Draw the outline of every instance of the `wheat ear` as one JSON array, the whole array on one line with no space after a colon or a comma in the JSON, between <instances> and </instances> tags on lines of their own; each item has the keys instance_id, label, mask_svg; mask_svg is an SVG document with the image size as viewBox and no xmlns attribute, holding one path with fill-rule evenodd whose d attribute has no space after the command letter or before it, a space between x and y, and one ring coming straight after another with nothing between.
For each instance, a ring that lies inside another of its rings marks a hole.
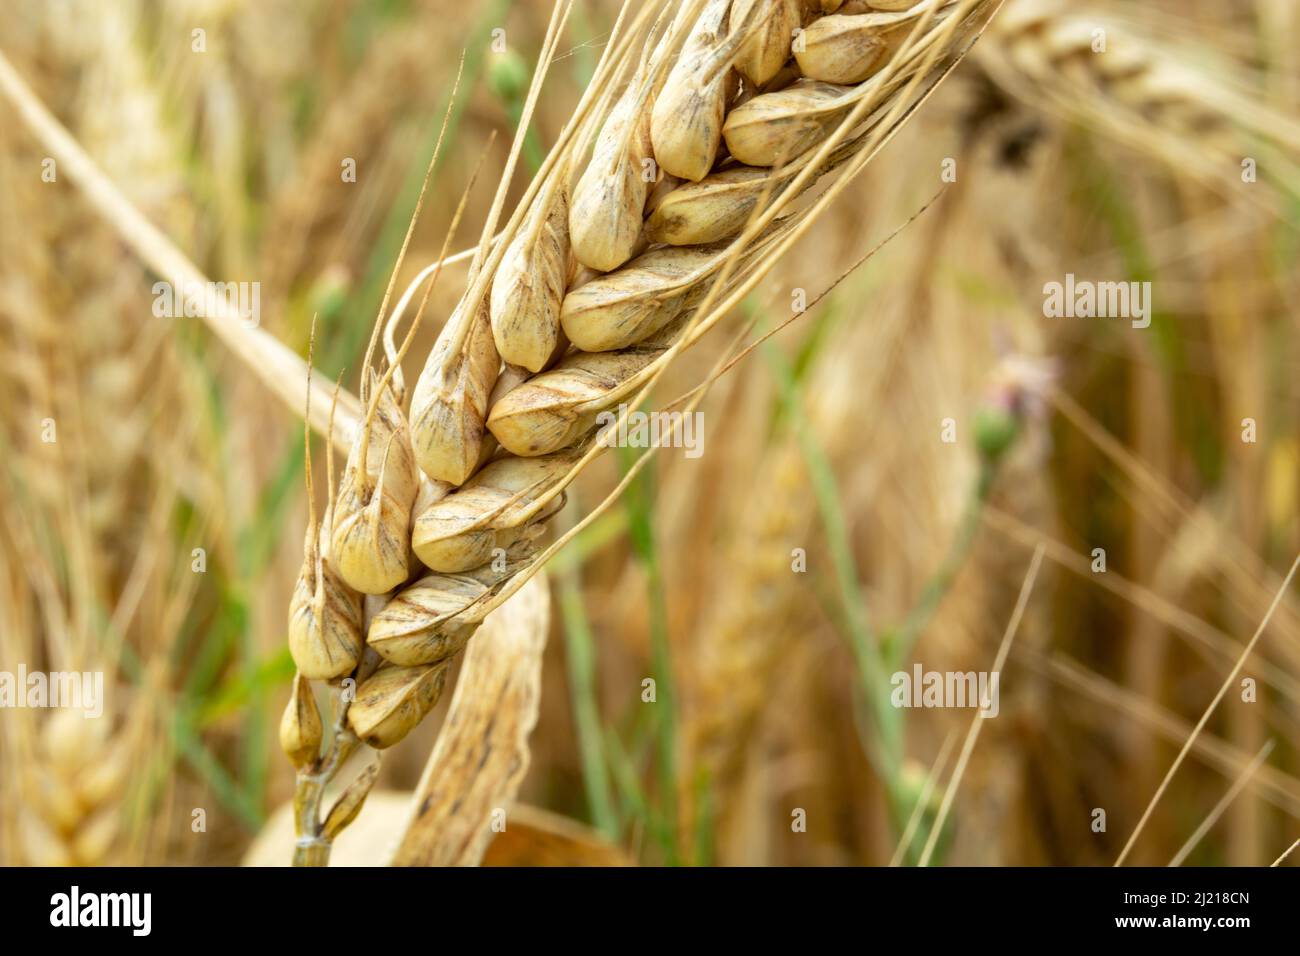
<instances>
[{"instance_id":1,"label":"wheat ear","mask_svg":"<svg viewBox=\"0 0 1300 956\"><path fill-rule=\"evenodd\" d=\"M976 62L998 86L1035 108L1077 120L1167 164L1172 169L1231 195L1240 197L1241 161L1267 143L1280 150L1276 180L1285 184L1297 175L1296 157L1300 154L1300 122L1263 104L1247 82L1228 68L1216 70L1194 62L1187 52L1144 34L1141 29L1113 17L1104 23L1105 45L1099 48L1098 21L1056 0L1010 0L976 53Z\"/></svg>"},{"instance_id":2,"label":"wheat ear","mask_svg":"<svg viewBox=\"0 0 1300 956\"><path fill-rule=\"evenodd\" d=\"M738 23L728 1L685 0L667 20L668 3L647 3L634 19L623 9L592 83L510 220L490 245L522 138L518 134L472 267L467 292L444 328L412 395L410 433L417 463L427 478L460 486L417 502L410 546L424 568L412 570L405 583L369 602L366 651L356 671L356 701L341 709L337 735L348 751L363 741L376 749L391 746L419 724L443 690L447 667L488 613L517 592L568 537L537 554L533 543L544 522L562 506L565 486L602 451L589 415L616 393L640 402L679 352L695 342L756 284L949 72L992 8L986 0L926 0L894 19L907 26L878 71L858 85L835 86L791 125L784 117L783 91L739 92L732 63L776 5L754 6ZM726 134L742 127L749 143L762 143L766 165L774 167L732 234L712 244L644 249L647 206L690 184L665 175L653 190L658 168L695 180L735 166L737 150ZM573 346L549 377L507 366L513 387L492 389L503 370L494 332L514 341L529 338L518 325L532 314L540 323L530 364L550 364L560 274L572 283L558 303L558 322ZM534 303L492 326L491 290L508 255L507 293L518 298L520 274L536 268L542 281L527 290ZM545 443L531 439L524 398L563 392L565 383L584 393L580 400L551 415ZM557 2L520 127L523 131L570 5ZM779 219L776 194L796 196L834 166L843 174L813 202ZM324 862L330 835L317 829L300 840L299 862ZM564 269L557 207L568 201L570 250L585 270ZM666 97L688 104L682 128L663 134L669 112L660 108L656 140L655 108ZM589 145L594 144L586 170L569 192L569 172ZM495 421L504 450L488 461L487 424ZM318 801L319 760L305 776L308 801ZM634 188L629 172L637 164L652 174ZM620 97L612 89L619 76L629 78Z\"/></svg>"}]
</instances>

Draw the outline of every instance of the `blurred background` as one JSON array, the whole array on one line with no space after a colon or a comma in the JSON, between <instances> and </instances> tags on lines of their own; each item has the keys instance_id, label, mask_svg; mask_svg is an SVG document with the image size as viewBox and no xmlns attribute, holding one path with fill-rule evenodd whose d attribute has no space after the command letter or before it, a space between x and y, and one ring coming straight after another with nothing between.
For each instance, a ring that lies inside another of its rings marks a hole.
<instances>
[{"instance_id":1,"label":"blurred background","mask_svg":"<svg viewBox=\"0 0 1300 956\"><path fill-rule=\"evenodd\" d=\"M1078 0L1046 28L1003 23L1009 3L971 54L737 313L676 363L655 391L660 405L700 383L749 320L759 335L791 319L800 290L811 307L720 377L704 402L704 455L668 449L548 569L554 609L522 803L577 837L566 860L652 864L848 865L916 862L931 841L930 864L1096 865L1113 863L1167 770L1267 612L1300 548L1300 271L1300 7L1288 0ZM72 722L52 710L0 709L0 863L236 864L294 787L275 735L293 674L284 628L306 527L301 422L199 320L154 317L151 272L66 175L44 176L48 152L7 98L0 100L0 397L0 669L104 671L105 718ZM351 388L465 52L463 85L398 289L436 258L461 193L484 156L456 249L478 235L513 134L551 6L502 0L11 0L0 23L0 54L138 209L213 279L260 282L261 327L305 357L316 314L315 366ZM1300 836L1300 618L1294 586L1214 713L1134 846L1131 863L1267 865ZM999 712L960 762L973 711L881 707L891 688L864 666L863 646L875 646L891 670L990 671L1038 546L1043 552L1002 670ZM609 0L579 0L522 156L535 170L586 86L618 7ZM1044 316L1044 285L1065 278L1151 283L1152 322ZM381 788L411 790L428 755L446 706L384 758ZM612 452L580 478L554 528L569 528L616 483L628 459ZM462 264L440 281L406 370L411 382L466 279ZM487 862L547 863L545 841L518 840ZM1103 29L1106 53L1080 52L1075 38ZM929 203L928 209L860 267L854 264Z\"/></svg>"}]
</instances>

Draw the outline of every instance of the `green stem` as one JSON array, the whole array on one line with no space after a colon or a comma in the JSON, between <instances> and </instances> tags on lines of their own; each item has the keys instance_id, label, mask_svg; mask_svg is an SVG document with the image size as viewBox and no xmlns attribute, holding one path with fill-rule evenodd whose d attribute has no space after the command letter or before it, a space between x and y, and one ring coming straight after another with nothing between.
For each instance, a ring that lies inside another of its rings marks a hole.
<instances>
[{"instance_id":1,"label":"green stem","mask_svg":"<svg viewBox=\"0 0 1300 956\"><path fill-rule=\"evenodd\" d=\"M583 770L583 783L591 819L596 827L607 839L618 840L620 826L610 789L609 773L601 738L602 729L596 692L596 646L584 606L579 582L575 572L567 571L559 576L560 604L564 627L571 700Z\"/></svg>"},{"instance_id":2,"label":"green stem","mask_svg":"<svg viewBox=\"0 0 1300 956\"><path fill-rule=\"evenodd\" d=\"M932 619L969 555L982 520L983 511L996 473L996 467L984 460L980 466L980 471L958 528L943 562L926 583L917 602L900 627L891 658L891 665L896 669L908 660L921 634Z\"/></svg>"}]
</instances>

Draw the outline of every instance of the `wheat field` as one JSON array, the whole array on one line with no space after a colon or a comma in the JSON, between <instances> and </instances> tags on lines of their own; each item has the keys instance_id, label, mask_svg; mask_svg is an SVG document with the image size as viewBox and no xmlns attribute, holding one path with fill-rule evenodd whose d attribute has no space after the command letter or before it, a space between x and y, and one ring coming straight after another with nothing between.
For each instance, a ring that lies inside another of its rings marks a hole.
<instances>
[{"instance_id":1,"label":"wheat field","mask_svg":"<svg viewBox=\"0 0 1300 956\"><path fill-rule=\"evenodd\" d=\"M4 462L0 557L0 865L928 866L1295 865L1300 826L1300 269L1300 8L1285 0L646 0L308 0L15 0L0 23L0 432Z\"/></svg>"}]
</instances>

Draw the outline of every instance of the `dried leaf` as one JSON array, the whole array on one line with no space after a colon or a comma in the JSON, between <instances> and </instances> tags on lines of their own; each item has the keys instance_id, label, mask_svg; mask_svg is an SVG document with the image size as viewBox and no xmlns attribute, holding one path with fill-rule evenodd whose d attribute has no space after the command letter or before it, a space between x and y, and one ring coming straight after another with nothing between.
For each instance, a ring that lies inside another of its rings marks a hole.
<instances>
[{"instance_id":1,"label":"dried leaf","mask_svg":"<svg viewBox=\"0 0 1300 956\"><path fill-rule=\"evenodd\" d=\"M409 822L393 860L394 865L416 866L477 865L493 835L493 812L502 812L509 830L510 810L529 763L528 737L536 723L541 689L541 661L550 621L550 598L545 576L539 573L487 619L469 647L448 715L416 791Z\"/></svg>"}]
</instances>

